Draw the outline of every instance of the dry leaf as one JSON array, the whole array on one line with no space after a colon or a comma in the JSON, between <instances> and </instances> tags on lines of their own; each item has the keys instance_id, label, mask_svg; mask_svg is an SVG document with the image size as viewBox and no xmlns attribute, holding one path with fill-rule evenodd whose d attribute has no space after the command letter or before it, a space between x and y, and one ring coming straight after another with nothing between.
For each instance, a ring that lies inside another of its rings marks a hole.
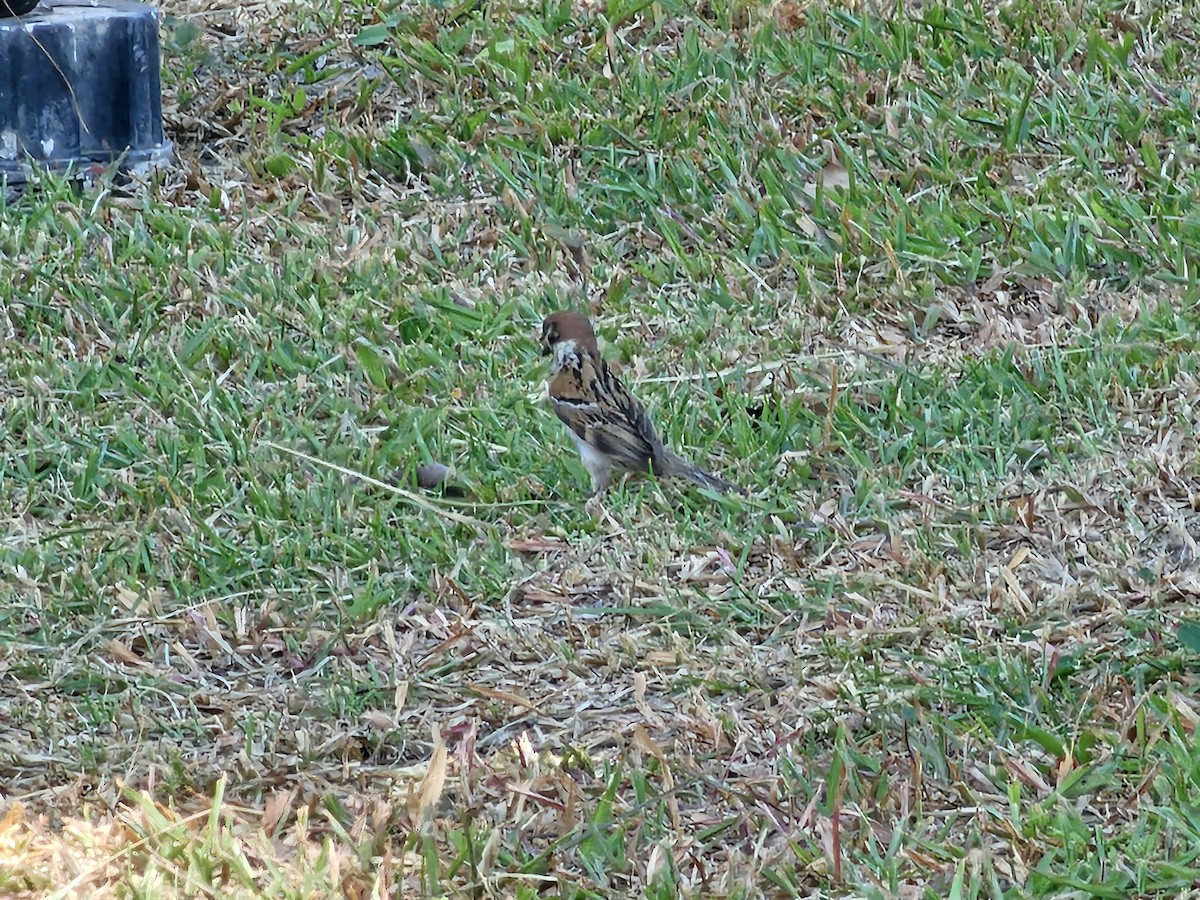
<instances>
[{"instance_id":1,"label":"dry leaf","mask_svg":"<svg viewBox=\"0 0 1200 900\"><path fill-rule=\"evenodd\" d=\"M523 538L515 538L505 543L507 547L516 552L535 554L569 550L571 546L558 538L548 537L538 534Z\"/></svg>"},{"instance_id":2,"label":"dry leaf","mask_svg":"<svg viewBox=\"0 0 1200 900\"><path fill-rule=\"evenodd\" d=\"M416 801L417 815L413 817L415 821L424 822L432 815L432 811L441 797L445 784L448 761L448 752L439 734L435 734L435 746L430 760L428 769L423 780Z\"/></svg>"}]
</instances>

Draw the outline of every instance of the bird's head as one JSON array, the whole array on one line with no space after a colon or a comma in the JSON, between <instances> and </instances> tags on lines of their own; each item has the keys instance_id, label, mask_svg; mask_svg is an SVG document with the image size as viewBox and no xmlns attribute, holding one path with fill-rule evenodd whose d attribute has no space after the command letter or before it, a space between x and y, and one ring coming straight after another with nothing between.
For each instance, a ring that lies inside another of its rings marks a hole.
<instances>
[{"instance_id":1,"label":"bird's head","mask_svg":"<svg viewBox=\"0 0 1200 900\"><path fill-rule=\"evenodd\" d=\"M543 322L541 340L542 352L544 356L554 354L557 345L570 341L581 351L599 356L595 333L588 319L581 314L568 311L559 311L548 316Z\"/></svg>"}]
</instances>

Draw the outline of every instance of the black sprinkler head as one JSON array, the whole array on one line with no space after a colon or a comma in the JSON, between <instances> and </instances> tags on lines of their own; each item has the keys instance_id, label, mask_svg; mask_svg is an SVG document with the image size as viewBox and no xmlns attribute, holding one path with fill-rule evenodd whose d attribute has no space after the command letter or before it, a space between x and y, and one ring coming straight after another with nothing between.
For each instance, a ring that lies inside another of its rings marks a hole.
<instances>
[{"instance_id":1,"label":"black sprinkler head","mask_svg":"<svg viewBox=\"0 0 1200 900\"><path fill-rule=\"evenodd\" d=\"M20 16L32 11L40 0L0 0L0 18L16 16Z\"/></svg>"}]
</instances>

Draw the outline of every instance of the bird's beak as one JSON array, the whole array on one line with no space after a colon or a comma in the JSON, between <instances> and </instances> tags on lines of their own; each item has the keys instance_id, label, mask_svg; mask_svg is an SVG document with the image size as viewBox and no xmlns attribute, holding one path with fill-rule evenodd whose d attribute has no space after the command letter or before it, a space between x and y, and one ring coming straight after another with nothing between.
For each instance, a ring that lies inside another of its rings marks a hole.
<instances>
[{"instance_id":1,"label":"bird's beak","mask_svg":"<svg viewBox=\"0 0 1200 900\"><path fill-rule=\"evenodd\" d=\"M541 328L537 328L531 335L534 341L539 347L541 356L547 356L551 355L552 350L547 340L545 331Z\"/></svg>"}]
</instances>

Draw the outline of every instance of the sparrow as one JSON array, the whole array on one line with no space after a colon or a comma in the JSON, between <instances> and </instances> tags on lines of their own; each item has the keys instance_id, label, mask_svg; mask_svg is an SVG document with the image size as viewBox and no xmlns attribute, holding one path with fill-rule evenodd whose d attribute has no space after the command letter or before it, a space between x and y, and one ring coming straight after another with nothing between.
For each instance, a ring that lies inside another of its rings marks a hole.
<instances>
[{"instance_id":1,"label":"sparrow","mask_svg":"<svg viewBox=\"0 0 1200 900\"><path fill-rule=\"evenodd\" d=\"M552 356L552 375L549 385L549 397L556 414L569 430L592 481L592 497L605 490L611 481L613 471L652 473L658 477L682 478L723 493L740 490L737 486L692 464L664 446L641 405L618 379L600 353L595 333L588 319L579 313L560 311L549 315L543 322L541 340L543 355Z\"/></svg>"}]
</instances>

